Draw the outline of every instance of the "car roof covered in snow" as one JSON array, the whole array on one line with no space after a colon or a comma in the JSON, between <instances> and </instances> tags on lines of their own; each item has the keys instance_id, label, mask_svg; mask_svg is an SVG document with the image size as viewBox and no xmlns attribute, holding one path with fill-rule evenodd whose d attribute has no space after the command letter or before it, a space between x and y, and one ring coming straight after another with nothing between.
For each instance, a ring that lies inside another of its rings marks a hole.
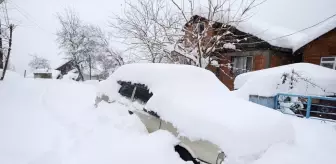
<instances>
[{"instance_id":1,"label":"car roof covered in snow","mask_svg":"<svg viewBox=\"0 0 336 164\"><path fill-rule=\"evenodd\" d=\"M155 64L140 63L136 64L130 64L123 66L116 71L112 76L119 80L126 81L130 81L133 83L141 83L147 85L149 89L155 92L156 87L160 89L163 87L169 86L170 91L174 90L181 91L187 91L195 90L194 86L198 86L198 90L209 90L213 89L218 90L218 89L224 92L228 92L229 91L216 77L213 73L205 69L199 68L194 66L186 65L164 64Z\"/></svg>"},{"instance_id":2,"label":"car roof covered in snow","mask_svg":"<svg viewBox=\"0 0 336 164\"><path fill-rule=\"evenodd\" d=\"M270 96L274 96L279 93L287 93L307 95L330 96L336 94L336 70L331 69L323 67L318 65L307 63L298 63L266 69L251 72L242 74L236 77L234 84L234 88L238 89L237 93L245 97L249 95Z\"/></svg>"},{"instance_id":3,"label":"car roof covered in snow","mask_svg":"<svg viewBox=\"0 0 336 164\"><path fill-rule=\"evenodd\" d=\"M201 68L185 65L163 64L129 64L119 68L106 80L101 82L99 86L98 96L104 95L108 96L110 100L117 100L121 98L118 91L120 89L119 80L143 84L147 85L153 95L144 107L153 111L159 115L161 119L171 122L178 130L181 136L187 136L192 139L204 139L216 144L229 156L247 158L258 154L267 149L267 147L276 142L286 142L292 140L292 128L290 124L281 113L236 97L232 95L228 89L220 82L212 72Z\"/></svg>"}]
</instances>

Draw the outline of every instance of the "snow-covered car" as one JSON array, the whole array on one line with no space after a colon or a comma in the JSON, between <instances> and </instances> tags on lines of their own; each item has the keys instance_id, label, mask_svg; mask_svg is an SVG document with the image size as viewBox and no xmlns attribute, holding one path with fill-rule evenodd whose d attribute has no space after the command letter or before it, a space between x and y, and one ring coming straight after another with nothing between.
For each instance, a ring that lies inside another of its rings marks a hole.
<instances>
[{"instance_id":1,"label":"snow-covered car","mask_svg":"<svg viewBox=\"0 0 336 164\"><path fill-rule=\"evenodd\" d=\"M106 80L101 82L96 100L96 106L102 101L110 103L119 103L127 106L131 115L135 114L139 117L146 127L149 133L159 130L167 130L177 137L181 142L174 147L183 160L195 163L205 163L218 164L223 162L226 158L246 161L257 157L270 146L276 143L287 142L291 142L293 138L293 133L291 124L280 113L232 96L227 88L209 71L204 69L191 66L166 64L129 64L121 67Z\"/></svg>"}]
</instances>

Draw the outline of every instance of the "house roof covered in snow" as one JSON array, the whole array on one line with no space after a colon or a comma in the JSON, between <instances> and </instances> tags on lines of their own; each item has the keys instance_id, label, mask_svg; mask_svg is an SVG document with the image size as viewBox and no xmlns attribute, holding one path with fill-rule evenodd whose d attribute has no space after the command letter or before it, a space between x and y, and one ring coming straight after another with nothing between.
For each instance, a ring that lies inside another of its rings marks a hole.
<instances>
[{"instance_id":1,"label":"house roof covered in snow","mask_svg":"<svg viewBox=\"0 0 336 164\"><path fill-rule=\"evenodd\" d=\"M45 68L47 69L36 69L32 71L34 74L37 73L41 74L42 73L52 73L53 70L51 69Z\"/></svg>"},{"instance_id":2,"label":"house roof covered in snow","mask_svg":"<svg viewBox=\"0 0 336 164\"><path fill-rule=\"evenodd\" d=\"M54 68L57 70L59 70L63 67L68 64L71 64L72 60L62 60L62 61L59 65Z\"/></svg>"},{"instance_id":3,"label":"house roof covered in snow","mask_svg":"<svg viewBox=\"0 0 336 164\"><path fill-rule=\"evenodd\" d=\"M323 67L318 65L307 63L297 63L295 64L285 65L283 66L260 70L242 74L236 77L234 84L234 88L237 89L236 93L243 97L247 99L249 95L270 96L274 96L279 93L288 93L304 95L331 96L336 94L336 70L331 69Z\"/></svg>"},{"instance_id":4,"label":"house roof covered in snow","mask_svg":"<svg viewBox=\"0 0 336 164\"><path fill-rule=\"evenodd\" d=\"M336 12L335 8L336 4L336 0L325 0L321 1L317 0L269 0L265 1L261 0L257 0L255 4L260 4L249 11L247 15L243 16L244 21L234 25L240 30L258 37L274 46L292 49L294 52L315 39L336 28ZM193 13L203 16L207 18L208 14L208 0L199 0L199 4L197 8L197 12ZM247 1L244 3L240 3L244 0L238 0L234 1L226 1L226 8L230 2L231 13L236 13L235 11L242 10ZM221 20L225 22L225 20L219 19L216 20ZM218 18L222 18L219 15Z\"/></svg>"}]
</instances>

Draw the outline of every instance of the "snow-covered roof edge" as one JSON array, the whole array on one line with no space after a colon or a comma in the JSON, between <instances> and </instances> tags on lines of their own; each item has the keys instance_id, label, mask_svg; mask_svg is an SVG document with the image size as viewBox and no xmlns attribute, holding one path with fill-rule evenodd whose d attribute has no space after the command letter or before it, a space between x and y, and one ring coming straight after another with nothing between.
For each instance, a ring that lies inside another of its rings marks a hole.
<instances>
[{"instance_id":1,"label":"snow-covered roof edge","mask_svg":"<svg viewBox=\"0 0 336 164\"><path fill-rule=\"evenodd\" d=\"M333 0L326 0L325 2L298 0L294 2L290 0L284 0L281 2L271 1L267 3L262 3L252 10L245 16L241 18L245 21L233 21L232 25L236 27L239 30L257 37L265 41L273 46L284 48L291 49L293 53L314 40L336 28L336 19L335 15L329 16L334 13L333 4L336 4ZM301 10L304 14L297 14L296 19L302 19L297 21L284 21L278 17L287 17L291 14L296 14L294 10L289 10L287 16L282 12L270 12L273 10L277 10L276 6L283 7L287 5L292 5L300 7L303 2L307 3L308 7ZM206 18L208 18L209 9L207 8L208 4L208 0L200 0L199 4L195 6L195 12L193 12L191 16L196 15ZM233 12L245 9L241 5L240 0L229 3L225 1L218 1L217 3L224 3L223 10L227 10L229 7ZM228 16L223 17L223 13L219 12L213 15L211 20L218 22L224 22L227 20L223 20ZM270 17L274 20L279 19L282 23L278 24L271 21L266 17ZM311 8L319 9L319 10L323 9L326 12L311 12ZM303 19L304 16L307 18L318 15L317 19ZM289 24L301 24L295 28Z\"/></svg>"}]
</instances>

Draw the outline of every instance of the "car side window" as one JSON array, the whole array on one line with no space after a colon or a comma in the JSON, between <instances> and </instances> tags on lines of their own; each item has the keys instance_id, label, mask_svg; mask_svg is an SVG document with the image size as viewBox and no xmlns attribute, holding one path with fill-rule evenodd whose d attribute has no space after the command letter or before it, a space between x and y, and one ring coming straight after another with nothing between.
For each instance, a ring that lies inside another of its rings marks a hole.
<instances>
[{"instance_id":1,"label":"car side window","mask_svg":"<svg viewBox=\"0 0 336 164\"><path fill-rule=\"evenodd\" d=\"M149 91L148 87L146 85L137 83L134 84L130 82L120 81L117 82L121 85L121 89L120 87L119 92L121 95L131 99L141 101L139 102L147 103L148 100L152 97L153 93Z\"/></svg>"},{"instance_id":2,"label":"car side window","mask_svg":"<svg viewBox=\"0 0 336 164\"><path fill-rule=\"evenodd\" d=\"M129 82L124 82L120 81L118 82L121 86L119 90L119 94L120 94L125 97L130 98L132 97L133 89L134 91L135 86Z\"/></svg>"},{"instance_id":3,"label":"car side window","mask_svg":"<svg viewBox=\"0 0 336 164\"><path fill-rule=\"evenodd\" d=\"M144 108L143 107L143 111L157 118L161 118L160 117L156 112L149 110L148 110Z\"/></svg>"},{"instance_id":4,"label":"car side window","mask_svg":"<svg viewBox=\"0 0 336 164\"><path fill-rule=\"evenodd\" d=\"M147 103L147 102L153 95L153 93L149 91L148 87L142 84L135 84L136 89L135 93L134 98L141 101L145 103Z\"/></svg>"}]
</instances>

